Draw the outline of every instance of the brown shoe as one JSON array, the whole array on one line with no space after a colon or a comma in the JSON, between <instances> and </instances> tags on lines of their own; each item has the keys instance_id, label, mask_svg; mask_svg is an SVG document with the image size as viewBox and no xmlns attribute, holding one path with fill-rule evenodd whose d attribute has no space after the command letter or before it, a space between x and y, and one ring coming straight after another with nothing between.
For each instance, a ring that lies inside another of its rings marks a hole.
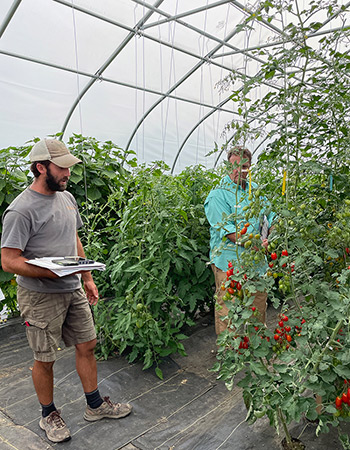
<instances>
[{"instance_id":1,"label":"brown shoe","mask_svg":"<svg viewBox=\"0 0 350 450\"><path fill-rule=\"evenodd\" d=\"M97 408L93 409L87 406L83 418L88 421L95 421L99 420L103 418L109 418L116 419L124 417L130 414L132 410L132 406L127 403L113 403L109 397L103 397L103 403Z\"/></svg>"},{"instance_id":2,"label":"brown shoe","mask_svg":"<svg viewBox=\"0 0 350 450\"><path fill-rule=\"evenodd\" d=\"M48 439L53 442L57 443L58 442L62 442L70 440L71 438L70 432L64 421L60 415L60 411L57 410L52 412L46 417L41 417L39 424L40 428L44 430Z\"/></svg>"}]
</instances>

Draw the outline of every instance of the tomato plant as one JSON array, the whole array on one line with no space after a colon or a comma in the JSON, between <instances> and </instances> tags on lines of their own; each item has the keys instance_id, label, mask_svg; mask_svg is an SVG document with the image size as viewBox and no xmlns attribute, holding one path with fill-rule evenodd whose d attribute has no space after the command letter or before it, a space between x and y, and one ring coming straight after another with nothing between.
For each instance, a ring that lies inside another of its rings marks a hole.
<instances>
[{"instance_id":1,"label":"tomato plant","mask_svg":"<svg viewBox=\"0 0 350 450\"><path fill-rule=\"evenodd\" d=\"M175 352L184 353L182 327L193 323L196 312L205 308L212 308L213 286L214 282L212 272L208 264L208 247L209 233L207 227L203 226L205 221L203 203L206 196L219 176L204 171L201 167L189 168L177 176L171 176L166 173L169 168L163 162L156 162L152 168L145 166L138 166L133 173L133 184L128 195L128 200L121 213L120 219L116 220L114 231L109 230L109 239L113 242L109 252L105 274L111 293L111 300L97 304L96 324L99 337L99 354L106 357L114 351L123 352L127 349L131 350L127 356L130 361L142 356L145 369L157 363L163 357ZM160 370L157 366L157 374L161 376Z\"/></svg>"},{"instance_id":2,"label":"tomato plant","mask_svg":"<svg viewBox=\"0 0 350 450\"><path fill-rule=\"evenodd\" d=\"M219 180L219 176L199 166L187 169L177 176L168 175L169 168L162 162L153 163L152 168L138 164L132 151L125 152L110 141L100 142L93 138L73 135L67 144L73 154L83 160L84 164L73 166L68 189L77 199L85 227L79 233L87 255L91 258L108 264L105 272L95 272L94 277L102 299L94 309L94 314L98 337L97 356L104 357L128 350L128 360L143 359L144 369L158 363L161 358L174 352L184 353L182 329L184 325L191 325L197 311L212 308L213 286L213 274L207 263L209 232L205 224L203 202L211 188ZM31 181L26 159L31 147L30 143L18 149L4 149L0 151L0 168L2 175L0 182L0 202L1 212ZM0 271L0 286L6 296L5 302L13 312L17 313L15 280L12 275ZM160 369L156 367L157 375L162 376Z\"/></svg>"},{"instance_id":3,"label":"tomato plant","mask_svg":"<svg viewBox=\"0 0 350 450\"><path fill-rule=\"evenodd\" d=\"M344 30L319 39L317 48L308 44L307 36L320 24L307 20L317 11L328 15L340 6L335 3L326 6L314 3L302 11L293 9L296 5L288 1L282 4L260 3L255 17L269 21L278 16L282 17L284 8L295 12L296 23L290 23L285 31L290 36L305 36L298 45L270 50L261 48L256 52L267 57L267 62L254 80L244 80L236 74L224 81L235 83L239 78L244 88L234 90L232 97L239 105L243 122L235 121L229 126L235 130L234 142L246 146L253 145L258 135L264 140L265 147L252 171L252 177L260 189L252 191L250 208L245 211L247 221L259 214L264 197L269 201L272 211L276 214L267 249L267 261L271 270L267 270L266 275L257 280L255 262L256 246L246 247L239 263L249 278L243 285L243 295L238 302L230 303L228 317L235 333L228 331L219 336L220 350L215 368L230 390L234 386L236 376L241 372L246 375L239 382L248 411L248 420L252 422L265 414L276 429L282 424L288 442L292 445L287 425L292 421L300 421L304 415L311 420L318 419L317 434L348 420L348 395L343 388L343 380L349 378L350 370L347 362L350 356L350 275L349 271L350 225L349 119L350 111L350 100L345 73L350 67L349 55L344 50L345 35ZM262 329L257 318L251 314L252 294L256 291L267 292L272 305L280 310L282 315L273 329ZM249 96L267 80L274 82L280 88L255 101ZM249 347L238 351L238 338L249 337ZM284 69L291 66L299 67L299 75L293 71L287 77ZM319 409L315 397L321 399L323 405ZM257 19L253 16L247 19L247 24ZM341 436L342 444L348 438Z\"/></svg>"}]
</instances>

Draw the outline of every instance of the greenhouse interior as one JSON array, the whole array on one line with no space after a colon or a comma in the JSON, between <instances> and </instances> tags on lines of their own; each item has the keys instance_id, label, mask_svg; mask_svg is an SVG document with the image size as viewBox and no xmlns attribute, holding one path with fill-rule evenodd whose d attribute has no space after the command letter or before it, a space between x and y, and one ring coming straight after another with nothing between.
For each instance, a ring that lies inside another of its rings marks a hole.
<instances>
[{"instance_id":1,"label":"greenhouse interior","mask_svg":"<svg viewBox=\"0 0 350 450\"><path fill-rule=\"evenodd\" d=\"M0 0L0 210L1 214L0 323L0 450L49 450L62 441L67 449L148 450L350 449L350 2L343 0L151 0Z\"/></svg>"}]
</instances>

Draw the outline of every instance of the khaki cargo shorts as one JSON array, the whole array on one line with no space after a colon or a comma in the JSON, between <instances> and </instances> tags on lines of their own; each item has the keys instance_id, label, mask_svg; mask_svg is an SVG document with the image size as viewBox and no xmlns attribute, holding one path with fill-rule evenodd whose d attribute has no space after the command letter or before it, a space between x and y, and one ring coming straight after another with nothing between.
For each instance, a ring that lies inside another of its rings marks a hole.
<instances>
[{"instance_id":1,"label":"khaki cargo shorts","mask_svg":"<svg viewBox=\"0 0 350 450\"><path fill-rule=\"evenodd\" d=\"M56 360L56 352L62 339L67 347L93 340L96 336L91 310L85 294L81 288L73 292L67 293L43 293L29 290L18 285L17 294L17 299L21 315L25 322L27 337L30 346L34 353L34 358L39 361L46 362L51 362Z\"/></svg>"}]
</instances>

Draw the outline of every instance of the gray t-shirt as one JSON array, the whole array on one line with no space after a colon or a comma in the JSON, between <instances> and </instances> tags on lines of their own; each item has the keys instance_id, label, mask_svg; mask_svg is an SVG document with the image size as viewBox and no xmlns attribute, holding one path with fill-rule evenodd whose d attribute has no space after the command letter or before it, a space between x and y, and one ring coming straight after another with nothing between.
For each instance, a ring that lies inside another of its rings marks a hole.
<instances>
[{"instance_id":1,"label":"gray t-shirt","mask_svg":"<svg viewBox=\"0 0 350 450\"><path fill-rule=\"evenodd\" d=\"M75 199L68 191L56 192L52 195L41 194L27 187L9 206L3 214L3 228L1 240L1 247L22 249L22 255L29 259L44 257L60 257L77 255L77 245L76 230L82 226L82 222ZM80 275L73 275L55 279L18 276L17 281L19 285L32 291L53 293L62 292L72 292L81 287Z\"/></svg>"}]
</instances>

